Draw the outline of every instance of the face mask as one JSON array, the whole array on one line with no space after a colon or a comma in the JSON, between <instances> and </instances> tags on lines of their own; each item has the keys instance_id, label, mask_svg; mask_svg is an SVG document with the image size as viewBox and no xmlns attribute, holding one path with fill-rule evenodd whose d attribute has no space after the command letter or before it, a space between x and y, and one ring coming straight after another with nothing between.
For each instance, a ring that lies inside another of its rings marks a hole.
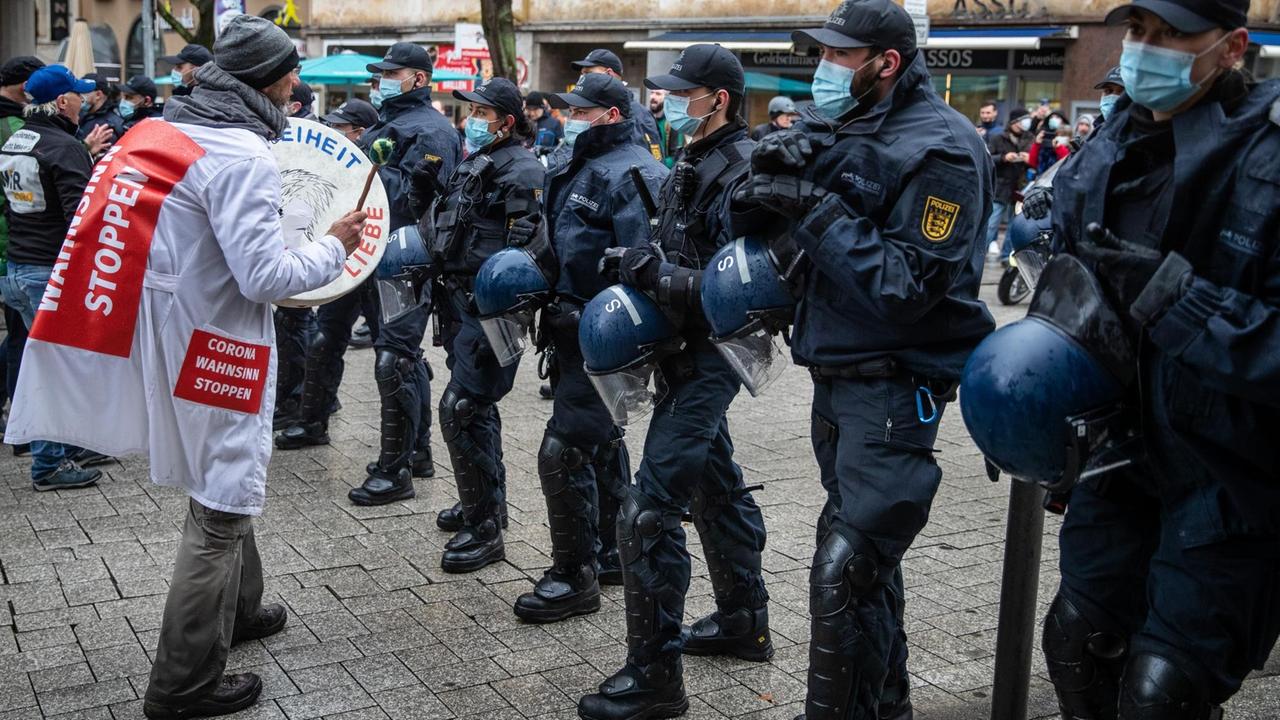
<instances>
[{"instance_id":1,"label":"face mask","mask_svg":"<svg viewBox=\"0 0 1280 720\"><path fill-rule=\"evenodd\" d=\"M1199 54L1155 47L1142 43L1124 40L1120 66L1126 92L1136 103L1158 112L1169 112L1183 104L1215 75L1211 74L1200 82L1191 81L1191 73L1195 60L1210 52L1231 35L1224 35L1221 39Z\"/></svg>"},{"instance_id":2,"label":"face mask","mask_svg":"<svg viewBox=\"0 0 1280 720\"><path fill-rule=\"evenodd\" d=\"M125 119L130 119L135 114L136 108L135 104L133 102L126 100L121 100L118 107L120 116Z\"/></svg>"},{"instance_id":3,"label":"face mask","mask_svg":"<svg viewBox=\"0 0 1280 720\"><path fill-rule=\"evenodd\" d=\"M380 89L376 88L371 90L369 100L371 105L376 109L380 109L383 103L384 98Z\"/></svg>"},{"instance_id":4,"label":"face mask","mask_svg":"<svg viewBox=\"0 0 1280 720\"><path fill-rule=\"evenodd\" d=\"M170 77L173 86L178 87L183 85L183 79L182 75L178 70L174 69L175 70L171 70Z\"/></svg>"},{"instance_id":5,"label":"face mask","mask_svg":"<svg viewBox=\"0 0 1280 720\"><path fill-rule=\"evenodd\" d=\"M850 69L825 60L821 61L815 73L811 88L816 108L825 117L831 120L836 120L850 112L858 106L860 99L873 90L875 86L858 98L851 97L852 85L857 72L871 64L874 57L856 69Z\"/></svg>"},{"instance_id":6,"label":"face mask","mask_svg":"<svg viewBox=\"0 0 1280 720\"><path fill-rule=\"evenodd\" d=\"M1104 120L1109 119L1121 95L1106 95L1101 97L1099 102L1100 108L1100 113Z\"/></svg>"},{"instance_id":7,"label":"face mask","mask_svg":"<svg viewBox=\"0 0 1280 720\"><path fill-rule=\"evenodd\" d=\"M496 135L489 131L489 122L481 118L472 117L467 120L465 128L465 135L467 140L473 148L483 148L488 146L496 140Z\"/></svg>"},{"instance_id":8,"label":"face mask","mask_svg":"<svg viewBox=\"0 0 1280 720\"><path fill-rule=\"evenodd\" d=\"M706 118L713 114L715 110L701 116L693 117L688 115L688 107L693 100L699 100L710 96L715 93L710 93L706 95L691 99L672 95L668 95L664 101L664 113L671 127L683 135L693 137Z\"/></svg>"},{"instance_id":9,"label":"face mask","mask_svg":"<svg viewBox=\"0 0 1280 720\"><path fill-rule=\"evenodd\" d=\"M578 136L592 127L595 121L609 112L607 110L591 120L581 120L573 119L566 121L564 129L564 141L566 145L573 146Z\"/></svg>"},{"instance_id":10,"label":"face mask","mask_svg":"<svg viewBox=\"0 0 1280 720\"><path fill-rule=\"evenodd\" d=\"M384 77L379 80L379 87L383 101L389 100L404 94L403 85L403 81Z\"/></svg>"},{"instance_id":11,"label":"face mask","mask_svg":"<svg viewBox=\"0 0 1280 720\"><path fill-rule=\"evenodd\" d=\"M1049 130L1054 131L1058 130L1062 125L1062 120L1056 117L1051 117L1048 121L1048 126Z\"/></svg>"},{"instance_id":12,"label":"face mask","mask_svg":"<svg viewBox=\"0 0 1280 720\"><path fill-rule=\"evenodd\" d=\"M1019 125L1024 132L1030 131L1032 126L1032 122L1031 118L1027 117L1019 121Z\"/></svg>"}]
</instances>

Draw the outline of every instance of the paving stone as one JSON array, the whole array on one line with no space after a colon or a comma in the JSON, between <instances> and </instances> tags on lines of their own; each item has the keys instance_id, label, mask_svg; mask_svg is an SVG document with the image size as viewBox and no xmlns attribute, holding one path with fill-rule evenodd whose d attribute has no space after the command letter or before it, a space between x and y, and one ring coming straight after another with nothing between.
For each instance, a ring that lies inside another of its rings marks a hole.
<instances>
[{"instance_id":1,"label":"paving stone","mask_svg":"<svg viewBox=\"0 0 1280 720\"><path fill-rule=\"evenodd\" d=\"M419 685L380 691L374 694L380 708L393 720L440 720L453 717L453 713L429 690Z\"/></svg>"},{"instance_id":2,"label":"paving stone","mask_svg":"<svg viewBox=\"0 0 1280 720\"><path fill-rule=\"evenodd\" d=\"M371 693L405 686L418 684L418 678L393 653L384 654L347 661L343 665L355 680L367 691Z\"/></svg>"},{"instance_id":3,"label":"paving stone","mask_svg":"<svg viewBox=\"0 0 1280 720\"><path fill-rule=\"evenodd\" d=\"M359 653L348 639L343 639L292 648L274 653L276 659L282 668L289 671L344 661L360 657Z\"/></svg>"},{"instance_id":4,"label":"paving stone","mask_svg":"<svg viewBox=\"0 0 1280 720\"><path fill-rule=\"evenodd\" d=\"M86 652L87 657L94 674L98 680L104 680L148 673L151 668L151 662L141 647L136 642L130 645L117 646Z\"/></svg>"},{"instance_id":5,"label":"paving stone","mask_svg":"<svg viewBox=\"0 0 1280 720\"><path fill-rule=\"evenodd\" d=\"M42 712L46 715L55 715L93 708L134 699L135 695L132 687L128 681L121 677L103 682L52 690L37 695Z\"/></svg>"},{"instance_id":6,"label":"paving stone","mask_svg":"<svg viewBox=\"0 0 1280 720\"><path fill-rule=\"evenodd\" d=\"M463 716L481 714L487 715L498 710L510 708L504 697L488 685L479 685L454 691L438 693L437 697L457 716Z\"/></svg>"}]
</instances>

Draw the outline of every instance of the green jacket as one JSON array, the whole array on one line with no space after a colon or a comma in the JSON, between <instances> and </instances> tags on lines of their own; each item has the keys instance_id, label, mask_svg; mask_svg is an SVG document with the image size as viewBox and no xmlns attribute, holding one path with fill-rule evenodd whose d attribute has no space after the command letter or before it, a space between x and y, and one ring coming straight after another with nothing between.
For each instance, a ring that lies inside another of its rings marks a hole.
<instances>
[{"instance_id":1,"label":"green jacket","mask_svg":"<svg viewBox=\"0 0 1280 720\"><path fill-rule=\"evenodd\" d=\"M0 276L7 274L8 221L5 209L7 202L5 194L0 191ZM22 127L24 123L20 117L2 117L0 121L0 148L4 145L12 134Z\"/></svg>"}]
</instances>

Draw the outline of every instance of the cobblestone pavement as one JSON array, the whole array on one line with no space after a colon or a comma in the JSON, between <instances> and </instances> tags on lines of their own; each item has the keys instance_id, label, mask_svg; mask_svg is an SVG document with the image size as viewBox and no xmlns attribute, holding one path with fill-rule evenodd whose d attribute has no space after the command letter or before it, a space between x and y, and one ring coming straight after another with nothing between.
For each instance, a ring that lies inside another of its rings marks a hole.
<instances>
[{"instance_id":1,"label":"cobblestone pavement","mask_svg":"<svg viewBox=\"0 0 1280 720\"><path fill-rule=\"evenodd\" d=\"M351 351L329 448L276 453L269 473L267 513L257 522L258 541L267 575L267 601L283 601L291 613L285 633L234 648L228 669L259 672L265 680L263 699L240 718L440 719L466 716L501 719L574 717L577 698L618 667L624 658L622 588L607 588L601 613L547 627L523 625L510 606L550 562L545 515L534 459L551 403L540 400L533 362L524 362L516 389L503 403L511 509L506 561L469 576L446 576L437 565L447 535L434 528L434 513L456 499L442 443L436 434L437 477L417 483L417 499L381 508L354 508L345 499L375 452L378 422L371 350ZM0 594L0 720L37 717L138 718L186 502L180 493L150 485L144 461L133 457L109 466L97 488L37 495L29 485L27 459L0 459ZM914 700L920 720L988 718L1008 484L988 482L955 407L946 412L939 443L944 479L930 522L905 561ZM777 655L768 665L699 657L685 659L691 718L790 718L802 710L807 656L807 579L816 517L823 502L808 438L810 379L794 367L760 400L743 394L731 411L732 433L748 482L766 485L756 496L764 508L770 538L764 559ZM1259 719L1280 716L1280 677L1261 674L1233 702L1227 717ZM689 528L695 572L687 612L694 617L714 607L695 532ZM1039 596L1041 614L1056 585L1056 517L1047 523ZM1055 710L1042 659L1036 652L1029 717L1048 717ZM632 428L627 442L636 461L643 446L644 428ZM442 352L428 351L437 374L445 374ZM1026 311L993 307L1005 322Z\"/></svg>"}]
</instances>

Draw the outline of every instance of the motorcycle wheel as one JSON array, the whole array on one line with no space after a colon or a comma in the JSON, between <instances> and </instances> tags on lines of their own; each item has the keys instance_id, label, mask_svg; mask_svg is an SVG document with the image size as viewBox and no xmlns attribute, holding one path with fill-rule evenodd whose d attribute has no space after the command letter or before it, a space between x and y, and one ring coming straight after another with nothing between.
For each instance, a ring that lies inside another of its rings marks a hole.
<instances>
[{"instance_id":1,"label":"motorcycle wheel","mask_svg":"<svg viewBox=\"0 0 1280 720\"><path fill-rule=\"evenodd\" d=\"M1016 267L1006 267L998 283L997 296L1002 305L1015 305L1023 301L1030 294L1031 289L1024 281Z\"/></svg>"}]
</instances>

